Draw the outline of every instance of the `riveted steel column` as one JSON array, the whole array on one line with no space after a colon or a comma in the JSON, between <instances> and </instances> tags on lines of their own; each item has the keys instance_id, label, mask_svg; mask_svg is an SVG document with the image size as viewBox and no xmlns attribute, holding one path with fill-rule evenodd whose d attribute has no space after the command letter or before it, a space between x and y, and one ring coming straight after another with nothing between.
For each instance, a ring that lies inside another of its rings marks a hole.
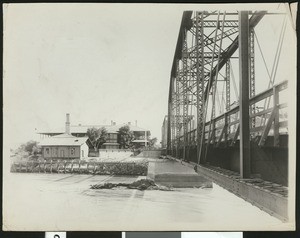
<instances>
[{"instance_id":1,"label":"riveted steel column","mask_svg":"<svg viewBox=\"0 0 300 238\"><path fill-rule=\"evenodd\" d=\"M175 156L176 154L176 122L175 118L176 112L176 95L175 86L174 88L176 78L174 77L172 77L172 109L171 126L172 132L171 136L172 140L172 156Z\"/></svg>"},{"instance_id":2,"label":"riveted steel column","mask_svg":"<svg viewBox=\"0 0 300 238\"><path fill-rule=\"evenodd\" d=\"M169 100L168 105L168 110L167 132L167 154L170 155L171 155L172 145L172 136L171 138L172 132L172 125L171 121L173 110L172 111L173 103L173 98L172 98ZM173 93L171 93L171 98L172 97L173 97ZM173 83L174 82L171 82L171 88ZM172 88L172 90L171 92L174 90ZM173 81L172 77L171 80ZM164 132L165 131L161 132L164 133ZM164 131L164 128L163 129Z\"/></svg>"},{"instance_id":3,"label":"riveted steel column","mask_svg":"<svg viewBox=\"0 0 300 238\"><path fill-rule=\"evenodd\" d=\"M187 66L188 51L187 47L186 30L184 30L184 32L182 42L183 46L182 47L182 76L181 81L182 79L182 84L183 110L183 116L182 120L183 126L183 154L182 159L184 160L188 159L186 157L187 152L186 154L188 143L188 134L187 136L188 130L188 108L189 104L188 99L188 64Z\"/></svg>"},{"instance_id":4,"label":"riveted steel column","mask_svg":"<svg viewBox=\"0 0 300 238\"><path fill-rule=\"evenodd\" d=\"M202 150L202 146L204 135L204 131L202 131L203 124L204 105L204 50L203 23L203 12L196 12L196 65L197 71L196 75L197 85L197 159L199 164L201 161Z\"/></svg>"},{"instance_id":5,"label":"riveted steel column","mask_svg":"<svg viewBox=\"0 0 300 238\"><path fill-rule=\"evenodd\" d=\"M230 109L230 102L231 104L230 95L230 62L229 59L226 63L226 74L225 72L226 76L226 89L225 87L226 91L226 111L229 111Z\"/></svg>"},{"instance_id":6,"label":"riveted steel column","mask_svg":"<svg viewBox=\"0 0 300 238\"><path fill-rule=\"evenodd\" d=\"M226 63L226 96L226 111L227 113L230 109L230 101L231 103L230 96L230 61L229 59ZM227 123L227 126L225 136L225 140L227 146L228 135L230 134L231 130L229 125L228 125L230 122L230 116L226 116L225 119L225 126Z\"/></svg>"},{"instance_id":7,"label":"riveted steel column","mask_svg":"<svg viewBox=\"0 0 300 238\"><path fill-rule=\"evenodd\" d=\"M254 38L254 28L251 28L250 31L250 98L255 96L255 55ZM251 125L253 129L256 125L256 119L254 116L251 120ZM255 105L254 103L251 107L251 113L254 114L255 114Z\"/></svg>"},{"instance_id":8,"label":"riveted steel column","mask_svg":"<svg viewBox=\"0 0 300 238\"><path fill-rule=\"evenodd\" d=\"M179 158L179 148L180 144L179 140L180 134L180 90L179 83L180 79L179 66L179 61L177 58L176 63L176 97L175 118L176 124L175 122L176 134L176 157Z\"/></svg>"},{"instance_id":9,"label":"riveted steel column","mask_svg":"<svg viewBox=\"0 0 300 238\"><path fill-rule=\"evenodd\" d=\"M251 173L250 164L250 136L249 113L249 52L249 24L248 11L240 11L239 14L239 79L239 92L240 98L239 102L240 114L240 174L241 178L249 178Z\"/></svg>"}]
</instances>

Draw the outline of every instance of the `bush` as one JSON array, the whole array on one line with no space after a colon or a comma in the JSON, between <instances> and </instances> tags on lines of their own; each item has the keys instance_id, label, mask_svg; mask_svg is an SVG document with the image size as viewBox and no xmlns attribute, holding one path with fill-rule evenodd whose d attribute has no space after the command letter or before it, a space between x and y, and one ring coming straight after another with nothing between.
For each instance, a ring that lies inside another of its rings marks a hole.
<instances>
[{"instance_id":1,"label":"bush","mask_svg":"<svg viewBox=\"0 0 300 238\"><path fill-rule=\"evenodd\" d=\"M38 144L38 142L34 141L28 141L28 142L21 145L17 150L17 154L22 155L22 156L27 155L27 157L32 158L37 158L41 153L41 148Z\"/></svg>"}]
</instances>

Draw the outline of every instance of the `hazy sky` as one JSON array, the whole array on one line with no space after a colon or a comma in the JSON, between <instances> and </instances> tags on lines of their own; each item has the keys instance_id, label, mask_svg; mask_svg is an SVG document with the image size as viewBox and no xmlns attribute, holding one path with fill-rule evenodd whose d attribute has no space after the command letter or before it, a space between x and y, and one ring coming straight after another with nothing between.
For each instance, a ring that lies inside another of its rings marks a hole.
<instances>
[{"instance_id":1,"label":"hazy sky","mask_svg":"<svg viewBox=\"0 0 300 238\"><path fill-rule=\"evenodd\" d=\"M34 138L35 130L63 127L66 113L71 113L71 124L109 124L111 120L121 123L137 120L138 126L149 129L153 137L161 138L161 127L164 116L167 112L167 103L170 72L183 10L199 10L208 9L200 5L158 4L49 4L10 4L4 6L4 133L17 135L4 139L12 143L19 143ZM279 24L274 22L269 29L278 35L280 28L276 28Z\"/></svg>"}]
</instances>

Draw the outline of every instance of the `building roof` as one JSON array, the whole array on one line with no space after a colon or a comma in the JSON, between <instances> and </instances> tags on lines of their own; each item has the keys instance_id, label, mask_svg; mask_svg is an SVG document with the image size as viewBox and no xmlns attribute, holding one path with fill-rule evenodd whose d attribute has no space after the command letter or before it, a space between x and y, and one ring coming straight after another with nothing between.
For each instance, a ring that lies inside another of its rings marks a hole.
<instances>
[{"instance_id":1,"label":"building roof","mask_svg":"<svg viewBox=\"0 0 300 238\"><path fill-rule=\"evenodd\" d=\"M86 133L89 128L94 128L92 127L99 129L103 127L107 130L107 132L112 134L113 133L118 133L113 127L112 129L110 125L71 125L70 129L72 134L73 133L76 134L76 133L80 134L78 133Z\"/></svg>"},{"instance_id":2,"label":"building roof","mask_svg":"<svg viewBox=\"0 0 300 238\"><path fill-rule=\"evenodd\" d=\"M80 146L87 142L90 139L87 137L77 137L67 134L61 134L59 135L50 137L42 140L39 145L44 146Z\"/></svg>"},{"instance_id":3,"label":"building roof","mask_svg":"<svg viewBox=\"0 0 300 238\"><path fill-rule=\"evenodd\" d=\"M119 128L127 125L129 126L131 131L138 132L145 131L149 131L149 130L133 125L129 125L125 123L121 124L115 125L110 126L110 129L114 131L118 132Z\"/></svg>"},{"instance_id":4,"label":"building roof","mask_svg":"<svg viewBox=\"0 0 300 238\"><path fill-rule=\"evenodd\" d=\"M134 140L131 142L142 143L148 142L148 140Z\"/></svg>"},{"instance_id":5,"label":"building roof","mask_svg":"<svg viewBox=\"0 0 300 238\"><path fill-rule=\"evenodd\" d=\"M105 127L106 129L109 127L105 125L70 125L70 133L77 134L85 134L87 132L88 128L92 128L93 127L98 128ZM41 130L36 133L40 134L61 134L65 132L65 128L61 127L61 128L52 129L48 130ZM110 133L114 133L112 130L112 132L108 130L107 130L109 134ZM117 133L116 131L115 133Z\"/></svg>"},{"instance_id":6,"label":"building roof","mask_svg":"<svg viewBox=\"0 0 300 238\"><path fill-rule=\"evenodd\" d=\"M108 133L112 134L114 133L118 133L119 128L129 124L123 123L125 124L111 125L71 125L70 128L70 133L77 134L83 134L87 132L88 128L92 128L93 127L98 128L105 127ZM65 129L63 128L59 128L57 129L44 131L44 130L39 131L38 134L61 134L65 132ZM149 130L139 127L132 125L130 125L130 130L136 132L149 131Z\"/></svg>"}]
</instances>

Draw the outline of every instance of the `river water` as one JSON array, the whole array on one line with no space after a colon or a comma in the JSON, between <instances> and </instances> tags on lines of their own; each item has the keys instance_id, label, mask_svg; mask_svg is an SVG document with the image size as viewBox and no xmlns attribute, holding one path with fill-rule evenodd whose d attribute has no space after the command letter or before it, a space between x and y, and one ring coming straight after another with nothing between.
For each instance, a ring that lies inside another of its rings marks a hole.
<instances>
[{"instance_id":1,"label":"river water","mask_svg":"<svg viewBox=\"0 0 300 238\"><path fill-rule=\"evenodd\" d=\"M151 190L141 191L122 188L116 188L109 190L90 190L90 185L102 182L134 182L138 177L92 175L10 173L5 177L4 190L4 201L3 205L4 225L4 230L46 230L50 231L69 230L140 230L144 231L153 230L174 230L178 231L189 230L253 230L288 229L286 224L264 212L258 208L213 183L213 188L193 188L177 189L173 191L155 191Z\"/></svg>"}]
</instances>

